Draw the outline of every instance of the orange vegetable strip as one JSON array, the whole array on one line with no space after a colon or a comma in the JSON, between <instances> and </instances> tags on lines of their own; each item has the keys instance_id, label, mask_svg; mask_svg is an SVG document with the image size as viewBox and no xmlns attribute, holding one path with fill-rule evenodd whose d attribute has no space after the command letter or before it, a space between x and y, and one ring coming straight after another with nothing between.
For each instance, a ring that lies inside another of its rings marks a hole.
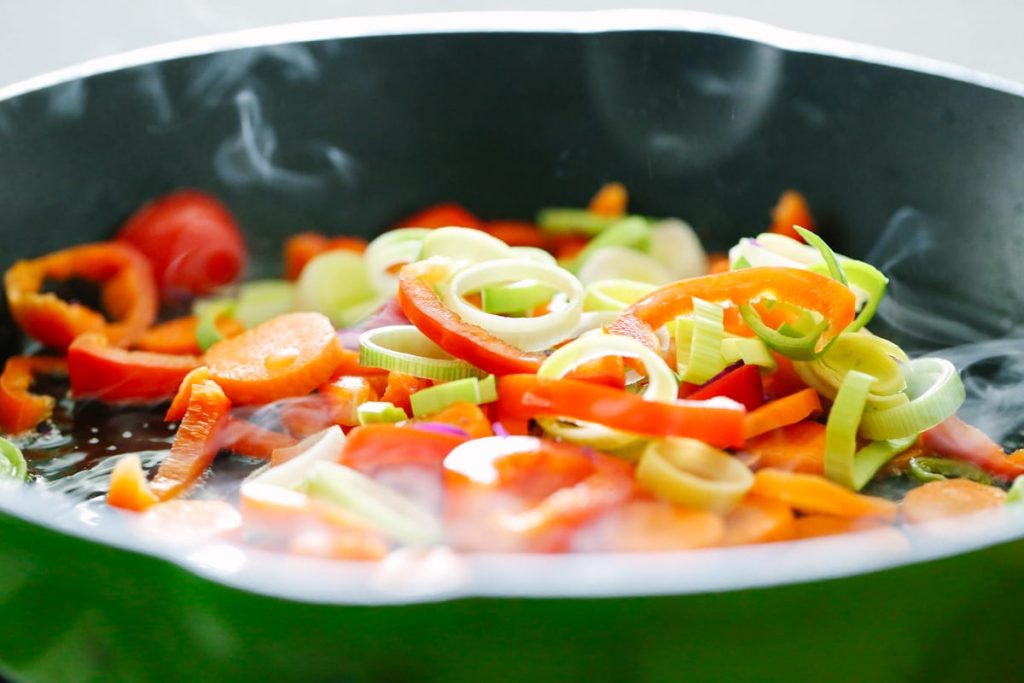
<instances>
[{"instance_id":1,"label":"orange vegetable strip","mask_svg":"<svg viewBox=\"0 0 1024 683\"><path fill-rule=\"evenodd\" d=\"M208 468L217 454L220 444L219 434L227 418L231 405L229 399L215 382L207 380L196 384L192 387L186 414L177 431L175 439L169 454L161 463L151 484L151 489L160 500L168 500L177 496L198 480Z\"/></svg>"},{"instance_id":2,"label":"orange vegetable strip","mask_svg":"<svg viewBox=\"0 0 1024 683\"><path fill-rule=\"evenodd\" d=\"M534 224L522 221L506 220L489 221L482 226L482 230L511 246L526 246L546 249L548 242L547 236Z\"/></svg>"},{"instance_id":3,"label":"orange vegetable strip","mask_svg":"<svg viewBox=\"0 0 1024 683\"><path fill-rule=\"evenodd\" d=\"M756 467L765 468L773 468L810 474L824 475L825 426L817 422L804 421L766 432L747 441L744 450L756 457Z\"/></svg>"},{"instance_id":4,"label":"orange vegetable strip","mask_svg":"<svg viewBox=\"0 0 1024 683\"><path fill-rule=\"evenodd\" d=\"M410 417L413 413L410 400L410 396L420 390L430 387L433 383L429 380L394 371L389 374L387 386L380 398L381 401L389 402L405 411Z\"/></svg>"},{"instance_id":5,"label":"orange vegetable strip","mask_svg":"<svg viewBox=\"0 0 1024 683\"><path fill-rule=\"evenodd\" d=\"M709 270L708 270L709 274L715 274L729 271L730 266L728 254L721 252L716 252L708 255Z\"/></svg>"},{"instance_id":6,"label":"orange vegetable strip","mask_svg":"<svg viewBox=\"0 0 1024 683\"><path fill-rule=\"evenodd\" d=\"M262 404L288 397L305 395L331 378L343 356L341 344L330 321L320 313L303 312L281 315L235 337L218 342L207 351L205 358L212 379L218 383L234 404Z\"/></svg>"},{"instance_id":7,"label":"orange vegetable strip","mask_svg":"<svg viewBox=\"0 0 1024 683\"><path fill-rule=\"evenodd\" d=\"M381 368L361 366L359 362L359 352L354 350L343 349L340 362L335 370L334 377L347 376L383 376L388 374L388 370Z\"/></svg>"},{"instance_id":8,"label":"orange vegetable strip","mask_svg":"<svg viewBox=\"0 0 1024 683\"><path fill-rule=\"evenodd\" d=\"M318 390L319 395L323 397L332 405L335 419L334 423L343 426L354 426L359 424L357 409L362 403L378 400L378 395L367 378L359 376L342 376L322 385Z\"/></svg>"},{"instance_id":9,"label":"orange vegetable strip","mask_svg":"<svg viewBox=\"0 0 1024 683\"><path fill-rule=\"evenodd\" d=\"M189 372L182 380L164 417L164 421L174 421L182 419L186 412L191 395L192 386L197 383L205 381L210 379L209 367L204 366L200 366Z\"/></svg>"},{"instance_id":10,"label":"orange vegetable strip","mask_svg":"<svg viewBox=\"0 0 1024 683\"><path fill-rule=\"evenodd\" d=\"M795 522L795 537L802 539L868 531L888 526L876 519L864 518L838 517L829 515L813 514L800 517Z\"/></svg>"},{"instance_id":11,"label":"orange vegetable strip","mask_svg":"<svg viewBox=\"0 0 1024 683\"><path fill-rule=\"evenodd\" d=\"M472 228L478 228L482 225L480 219L459 204L451 202L446 202L431 206L398 222L394 227L409 227L436 228L454 226Z\"/></svg>"},{"instance_id":12,"label":"orange vegetable strip","mask_svg":"<svg viewBox=\"0 0 1024 683\"><path fill-rule=\"evenodd\" d=\"M793 190L788 190L782 193L778 202L772 211L772 224L769 230L770 232L786 236L802 242L802 238L793 228L794 224L812 231L817 229L806 200L802 194Z\"/></svg>"},{"instance_id":13,"label":"orange vegetable strip","mask_svg":"<svg viewBox=\"0 0 1024 683\"><path fill-rule=\"evenodd\" d=\"M802 512L827 514L848 517L874 517L887 520L894 519L899 508L895 503L881 498L857 494L822 477L815 475L788 472L772 468L766 468L755 473L755 483L751 490L752 494L782 502Z\"/></svg>"},{"instance_id":14,"label":"orange vegetable strip","mask_svg":"<svg viewBox=\"0 0 1024 683\"><path fill-rule=\"evenodd\" d=\"M920 440L921 446L937 455L973 463L996 476L1011 480L1024 473L1024 464L1007 457L1003 449L982 431L954 416L949 418L939 425L922 433Z\"/></svg>"},{"instance_id":15,"label":"orange vegetable strip","mask_svg":"<svg viewBox=\"0 0 1024 683\"><path fill-rule=\"evenodd\" d=\"M114 345L125 346L137 339L152 323L156 315L158 303L156 284L150 267L144 256L130 246L111 241L81 245L51 253L36 259L18 261L5 273L4 284L11 314L22 330L45 345L60 350L66 349L78 335L87 332L102 332ZM52 293L41 292L47 279L64 280L76 277L100 283L102 302L114 321L108 322L102 313L78 303L64 301Z\"/></svg>"},{"instance_id":16,"label":"orange vegetable strip","mask_svg":"<svg viewBox=\"0 0 1024 683\"><path fill-rule=\"evenodd\" d=\"M482 438L494 435L490 421L480 406L465 402L456 402L441 411L421 420L411 420L411 424L423 422L447 424L462 430L472 438Z\"/></svg>"},{"instance_id":17,"label":"orange vegetable strip","mask_svg":"<svg viewBox=\"0 0 1024 683\"><path fill-rule=\"evenodd\" d=\"M154 402L167 400L173 397L185 377L201 363L197 356L160 354L143 351L130 351L110 346L106 338L100 333L87 333L78 336L68 349L67 363L72 395L77 398L95 398L111 402Z\"/></svg>"},{"instance_id":18,"label":"orange vegetable strip","mask_svg":"<svg viewBox=\"0 0 1024 683\"><path fill-rule=\"evenodd\" d=\"M589 202L588 209L591 213L609 217L618 217L625 214L628 202L628 192L623 184L616 182L611 182L603 185Z\"/></svg>"},{"instance_id":19,"label":"orange vegetable strip","mask_svg":"<svg viewBox=\"0 0 1024 683\"><path fill-rule=\"evenodd\" d=\"M8 358L0 375L0 430L8 434L17 434L34 428L52 415L55 399L50 396L32 393L30 389L36 374L67 374L67 362L62 358L39 356L13 356Z\"/></svg>"},{"instance_id":20,"label":"orange vegetable strip","mask_svg":"<svg viewBox=\"0 0 1024 683\"><path fill-rule=\"evenodd\" d=\"M721 545L739 545L774 542L793 539L796 534L795 517L792 510L787 504L771 499L749 495L725 516L725 528Z\"/></svg>"},{"instance_id":21,"label":"orange vegetable strip","mask_svg":"<svg viewBox=\"0 0 1024 683\"><path fill-rule=\"evenodd\" d=\"M744 436L749 439L764 433L799 422L821 411L820 397L814 389L808 388L792 395L769 402L747 414L744 426Z\"/></svg>"},{"instance_id":22,"label":"orange vegetable strip","mask_svg":"<svg viewBox=\"0 0 1024 683\"><path fill-rule=\"evenodd\" d=\"M173 319L154 326L147 330L135 343L134 347L140 350L166 354L183 355L200 355L202 352L196 339L196 328L198 324L198 319L191 315ZM232 337L244 331L244 326L238 321L230 317L221 317L216 322L217 327L223 337Z\"/></svg>"},{"instance_id":23,"label":"orange vegetable strip","mask_svg":"<svg viewBox=\"0 0 1024 683\"><path fill-rule=\"evenodd\" d=\"M108 505L131 511L141 512L157 503L158 499L149 486L138 455L130 454L120 457L117 461L111 474L109 488L106 498Z\"/></svg>"},{"instance_id":24,"label":"orange vegetable strip","mask_svg":"<svg viewBox=\"0 0 1024 683\"><path fill-rule=\"evenodd\" d=\"M901 508L904 519L911 523L929 522L948 517L971 514L987 510L995 510L1002 509L1005 503L1006 494L1002 489L961 478L929 482L908 492L902 502Z\"/></svg>"}]
</instances>

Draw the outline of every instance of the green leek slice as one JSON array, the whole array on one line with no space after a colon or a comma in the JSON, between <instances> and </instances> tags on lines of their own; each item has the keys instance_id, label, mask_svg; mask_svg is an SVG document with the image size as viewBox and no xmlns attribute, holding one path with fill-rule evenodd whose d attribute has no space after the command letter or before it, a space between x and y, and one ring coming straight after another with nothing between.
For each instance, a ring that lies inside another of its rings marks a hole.
<instances>
[{"instance_id":1,"label":"green leek slice","mask_svg":"<svg viewBox=\"0 0 1024 683\"><path fill-rule=\"evenodd\" d=\"M205 351L216 343L222 340L223 336L217 326L217 321L224 316L232 317L237 307L235 300L227 299L197 302L193 308L197 317L197 322L195 334L197 344L201 350Z\"/></svg>"},{"instance_id":2,"label":"green leek slice","mask_svg":"<svg viewBox=\"0 0 1024 683\"><path fill-rule=\"evenodd\" d=\"M854 462L853 488L859 491L869 482L881 468L896 456L904 452L916 442L917 435L900 439L881 441L874 441L860 449L856 454Z\"/></svg>"},{"instance_id":3,"label":"green leek slice","mask_svg":"<svg viewBox=\"0 0 1024 683\"><path fill-rule=\"evenodd\" d=\"M826 266L831 277L844 285L848 285L847 277L842 266L838 260L835 253L820 236L806 229L799 226L794 226L794 228L807 243L818 250Z\"/></svg>"},{"instance_id":4,"label":"green leek slice","mask_svg":"<svg viewBox=\"0 0 1024 683\"><path fill-rule=\"evenodd\" d=\"M630 248L618 246L609 246L596 250L579 266L577 274L581 282L586 285L603 280L616 279L624 279L644 282L660 286L673 281L673 276L662 264L650 256Z\"/></svg>"},{"instance_id":5,"label":"green leek slice","mask_svg":"<svg viewBox=\"0 0 1024 683\"><path fill-rule=\"evenodd\" d=\"M424 238L432 232L428 228L401 228L388 231L371 241L363 255L369 279L377 291L382 295L393 295L397 290L399 277L393 272L396 267L416 261L419 257Z\"/></svg>"},{"instance_id":6,"label":"green leek slice","mask_svg":"<svg viewBox=\"0 0 1024 683\"><path fill-rule=\"evenodd\" d=\"M647 221L641 218L634 216L620 220L591 240L579 253L570 266L570 270L576 271L589 257L602 248L613 247L622 247L644 252L649 248L651 237L651 228Z\"/></svg>"},{"instance_id":7,"label":"green leek slice","mask_svg":"<svg viewBox=\"0 0 1024 683\"><path fill-rule=\"evenodd\" d=\"M1015 478L1009 489L1005 500L1006 504L1013 504L1015 505L1024 502L1024 475L1020 475Z\"/></svg>"},{"instance_id":8,"label":"green leek slice","mask_svg":"<svg viewBox=\"0 0 1024 683\"><path fill-rule=\"evenodd\" d=\"M555 207L541 209L537 216L537 223L542 230L550 234L561 234L582 233L590 235L597 235L622 219L618 217L611 217L597 214L581 208Z\"/></svg>"},{"instance_id":9,"label":"green leek slice","mask_svg":"<svg viewBox=\"0 0 1024 683\"><path fill-rule=\"evenodd\" d=\"M939 424L956 412L965 400L966 393L956 368L947 360L935 358L917 358L904 366L909 402L895 407L866 411L860 424L860 436L874 440L902 438L917 434Z\"/></svg>"},{"instance_id":10,"label":"green leek slice","mask_svg":"<svg viewBox=\"0 0 1024 683\"><path fill-rule=\"evenodd\" d=\"M297 310L318 312L328 316L336 327L348 327L358 322L380 305L381 300L375 288L370 282L362 255L343 250L336 250L319 254L308 262L296 283L295 306Z\"/></svg>"},{"instance_id":11,"label":"green leek slice","mask_svg":"<svg viewBox=\"0 0 1024 683\"><path fill-rule=\"evenodd\" d=\"M777 364L768 347L759 338L730 337L723 338L720 352L728 365L742 360L745 364L763 367L769 370L776 370Z\"/></svg>"},{"instance_id":12,"label":"green leek slice","mask_svg":"<svg viewBox=\"0 0 1024 683\"><path fill-rule=\"evenodd\" d=\"M513 256L511 249L505 242L482 231L464 227L444 227L433 230L423 239L419 259L421 260L437 256L443 256L455 262L457 268L495 259L507 259Z\"/></svg>"},{"instance_id":13,"label":"green leek slice","mask_svg":"<svg viewBox=\"0 0 1024 683\"><path fill-rule=\"evenodd\" d=\"M906 381L900 363L908 360L906 354L894 343L863 331L856 333L844 332L837 337L828 349L813 361L794 363L794 368L801 379L828 399L834 399L841 383L849 370L856 369L876 378L867 397L867 406L872 409L890 408L909 403L909 398L905 395Z\"/></svg>"},{"instance_id":14,"label":"green leek slice","mask_svg":"<svg viewBox=\"0 0 1024 683\"><path fill-rule=\"evenodd\" d=\"M607 279L588 284L585 290L584 311L621 311L656 289L658 286L648 283L625 279Z\"/></svg>"},{"instance_id":15,"label":"green leek slice","mask_svg":"<svg viewBox=\"0 0 1024 683\"><path fill-rule=\"evenodd\" d=\"M693 303L692 332L689 343L685 343L685 333L677 324L676 328L677 370L683 381L699 384L704 383L719 373L727 365L720 349L724 338L724 310L720 305L707 302L695 297Z\"/></svg>"},{"instance_id":16,"label":"green leek slice","mask_svg":"<svg viewBox=\"0 0 1024 683\"><path fill-rule=\"evenodd\" d=\"M520 281L512 283L488 286L481 289L481 307L485 312L496 314L526 313L550 301L557 290L547 285L534 281Z\"/></svg>"},{"instance_id":17,"label":"green leek slice","mask_svg":"<svg viewBox=\"0 0 1024 683\"><path fill-rule=\"evenodd\" d=\"M493 376L488 376L483 382L474 377L439 384L413 393L410 397L410 401L414 417L422 417L435 414L457 402L466 402L478 405L497 400L496 386Z\"/></svg>"},{"instance_id":18,"label":"green leek slice","mask_svg":"<svg viewBox=\"0 0 1024 683\"><path fill-rule=\"evenodd\" d=\"M795 337L789 336L768 326L751 304L743 304L739 306L740 315L744 322L767 346L781 355L794 360L813 360L818 354L816 347L817 343L827 326L827 321L821 321L810 331L803 335Z\"/></svg>"},{"instance_id":19,"label":"green leek slice","mask_svg":"<svg viewBox=\"0 0 1024 683\"><path fill-rule=\"evenodd\" d=\"M697 234L689 224L679 219L669 218L657 222L651 229L649 254L667 268L674 280L686 279L707 274L709 268L707 255Z\"/></svg>"},{"instance_id":20,"label":"green leek slice","mask_svg":"<svg viewBox=\"0 0 1024 683\"><path fill-rule=\"evenodd\" d=\"M360 425L364 425L374 423L392 423L405 421L409 418L402 407L395 407L391 402L377 401L368 401L361 404L357 407L357 417Z\"/></svg>"},{"instance_id":21,"label":"green leek slice","mask_svg":"<svg viewBox=\"0 0 1024 683\"><path fill-rule=\"evenodd\" d=\"M845 376L836 395L827 420L824 459L824 473L827 478L852 489L856 488L854 472L854 466L857 444L857 431L866 403L867 394L877 378L856 370L850 370Z\"/></svg>"},{"instance_id":22,"label":"green leek slice","mask_svg":"<svg viewBox=\"0 0 1024 683\"><path fill-rule=\"evenodd\" d=\"M635 476L640 486L660 497L676 504L723 513L734 507L754 485L754 476L748 467L732 456L699 440L678 438L652 440L640 457Z\"/></svg>"},{"instance_id":23,"label":"green leek slice","mask_svg":"<svg viewBox=\"0 0 1024 683\"><path fill-rule=\"evenodd\" d=\"M20 449L7 439L0 437L0 481L7 479L18 481L24 481L27 477L27 463Z\"/></svg>"},{"instance_id":24,"label":"green leek slice","mask_svg":"<svg viewBox=\"0 0 1024 683\"><path fill-rule=\"evenodd\" d=\"M429 339L413 325L394 325L368 330L360 335L360 365L379 368L443 382L475 377L482 377L485 373L471 365L453 357Z\"/></svg>"}]
</instances>

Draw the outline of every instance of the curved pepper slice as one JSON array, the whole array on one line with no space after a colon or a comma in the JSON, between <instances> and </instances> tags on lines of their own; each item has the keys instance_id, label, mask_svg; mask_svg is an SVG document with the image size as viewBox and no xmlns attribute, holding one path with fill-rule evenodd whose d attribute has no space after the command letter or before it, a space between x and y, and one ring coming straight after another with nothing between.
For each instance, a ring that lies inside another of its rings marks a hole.
<instances>
[{"instance_id":1,"label":"curved pepper slice","mask_svg":"<svg viewBox=\"0 0 1024 683\"><path fill-rule=\"evenodd\" d=\"M738 314L738 307L756 302L762 298L771 298L821 314L828 326L818 339L817 347L822 348L854 320L856 303L854 294L849 288L828 277L800 269L777 267L760 267L720 273L683 280L662 287L628 307L609 329L611 333L633 337L653 349L660 348L654 331L678 317L692 312L694 297L715 303L729 304L725 311L725 326L730 332L748 335L752 334Z\"/></svg>"},{"instance_id":2,"label":"curved pepper slice","mask_svg":"<svg viewBox=\"0 0 1024 683\"><path fill-rule=\"evenodd\" d=\"M7 360L0 378L0 430L9 434L15 434L32 429L51 416L55 402L54 398L50 396L35 394L29 390L36 374L67 374L67 364L63 358L39 356L13 356Z\"/></svg>"},{"instance_id":3,"label":"curved pepper slice","mask_svg":"<svg viewBox=\"0 0 1024 683\"><path fill-rule=\"evenodd\" d=\"M399 278L398 302L404 314L424 335L450 354L492 374L535 373L545 358L542 354L524 351L496 337L480 327L467 323L444 303L433 287L451 275L449 264L428 259L402 267Z\"/></svg>"},{"instance_id":4,"label":"curved pepper slice","mask_svg":"<svg viewBox=\"0 0 1024 683\"><path fill-rule=\"evenodd\" d=\"M99 398L105 401L152 402L168 400L174 397L184 378L201 363L197 356L163 354L141 351L130 351L112 347L103 335L95 333L86 333L76 338L68 350L68 371L73 397Z\"/></svg>"},{"instance_id":5,"label":"curved pepper slice","mask_svg":"<svg viewBox=\"0 0 1024 683\"><path fill-rule=\"evenodd\" d=\"M87 332L103 332L113 345L124 346L139 338L155 319L158 305L157 291L151 269L145 258L132 247L112 241L82 245L51 253L36 259L18 261L5 273L4 284L12 316L25 332L48 347L65 350L78 335ZM109 323L102 313L78 303L65 301L53 294L42 291L47 280L65 280L72 278L80 278L101 284L102 303L112 319Z\"/></svg>"},{"instance_id":6,"label":"curved pepper slice","mask_svg":"<svg viewBox=\"0 0 1024 683\"><path fill-rule=\"evenodd\" d=\"M512 375L500 378L498 385L498 411L500 415L529 419L539 416L561 417L598 423L611 428L648 436L673 436L694 438L718 447L741 447L744 442L744 418L746 411L740 404L726 399L713 399L709 401L679 401L671 403L644 400L641 396L595 384L576 380L543 378L532 375Z\"/></svg>"}]
</instances>

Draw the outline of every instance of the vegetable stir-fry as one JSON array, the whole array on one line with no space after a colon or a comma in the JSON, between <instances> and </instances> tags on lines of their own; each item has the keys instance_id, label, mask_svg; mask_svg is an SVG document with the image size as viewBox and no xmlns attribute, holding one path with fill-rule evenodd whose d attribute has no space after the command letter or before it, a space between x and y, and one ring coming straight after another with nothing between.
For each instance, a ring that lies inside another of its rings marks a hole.
<instances>
[{"instance_id":1,"label":"vegetable stir-fry","mask_svg":"<svg viewBox=\"0 0 1024 683\"><path fill-rule=\"evenodd\" d=\"M200 191L177 192L139 209L112 241L77 246L11 265L3 281L12 317L31 340L30 352L6 360L0 386L0 478L22 481L40 476L22 452L47 432L66 385L72 401L144 407L168 422L174 440L157 461L132 453L113 454L105 503L160 526L176 525L197 538L228 535L280 551L359 560L379 559L395 547L445 544L465 552L653 551L784 541L995 510L1022 498L1024 461L955 416L966 394L955 367L941 358L910 358L896 344L867 331L888 282L874 266L833 252L817 234L805 198L790 190L774 209L770 229L722 254L706 254L695 231L684 221L628 214L626 188L614 182L600 189L586 208L547 208L533 222L482 220L455 203L429 207L371 241L303 232L284 242L284 279L237 282L248 258L242 234L226 206ZM61 295L50 284L85 280L99 288L95 306ZM235 458L233 485L205 490L225 458ZM36 379L61 376L45 393Z\"/></svg>"}]
</instances>

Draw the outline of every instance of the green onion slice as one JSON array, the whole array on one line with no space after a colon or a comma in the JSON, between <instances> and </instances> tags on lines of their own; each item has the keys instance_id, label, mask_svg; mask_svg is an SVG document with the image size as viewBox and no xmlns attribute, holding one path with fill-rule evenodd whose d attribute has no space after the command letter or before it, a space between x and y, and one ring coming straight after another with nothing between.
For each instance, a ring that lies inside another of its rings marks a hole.
<instances>
[{"instance_id":1,"label":"green onion slice","mask_svg":"<svg viewBox=\"0 0 1024 683\"><path fill-rule=\"evenodd\" d=\"M448 382L417 391L410 396L410 401L414 417L423 417L437 413L457 402L466 402L478 405L496 400L497 396L493 376L491 376L486 384L473 377Z\"/></svg>"},{"instance_id":2,"label":"green onion slice","mask_svg":"<svg viewBox=\"0 0 1024 683\"><path fill-rule=\"evenodd\" d=\"M374 423L392 423L405 421L409 418L402 407L395 407L391 402L377 401L368 401L361 404L357 407L357 417L360 425L364 425Z\"/></svg>"},{"instance_id":3,"label":"green onion slice","mask_svg":"<svg viewBox=\"0 0 1024 683\"><path fill-rule=\"evenodd\" d=\"M754 485L754 475L746 465L730 455L699 440L679 438L653 440L643 452L636 470L636 480L644 488L662 498L676 504L723 513L734 507Z\"/></svg>"},{"instance_id":4,"label":"green onion slice","mask_svg":"<svg viewBox=\"0 0 1024 683\"><path fill-rule=\"evenodd\" d=\"M195 335L197 344L201 350L205 351L216 343L222 340L223 336L217 326L217 321L223 316L233 316L237 306L235 301L230 299L222 299L218 300L197 302L194 308L197 319Z\"/></svg>"},{"instance_id":5,"label":"green onion slice","mask_svg":"<svg viewBox=\"0 0 1024 683\"><path fill-rule=\"evenodd\" d=\"M527 246L514 246L509 248L511 257L537 261L555 265L557 265L557 260L551 253L544 249Z\"/></svg>"},{"instance_id":6,"label":"green onion slice","mask_svg":"<svg viewBox=\"0 0 1024 683\"><path fill-rule=\"evenodd\" d=\"M383 533L406 545L425 546L440 543L443 539L443 529L435 517L392 489L379 483L352 469L333 462L318 462L313 466L306 483L306 491L309 496L344 508Z\"/></svg>"},{"instance_id":7,"label":"green onion slice","mask_svg":"<svg viewBox=\"0 0 1024 683\"><path fill-rule=\"evenodd\" d=\"M964 478L991 486L993 480L990 474L975 464L962 461L936 457L913 457L909 463L909 474L921 483L943 480L951 477L958 478Z\"/></svg>"},{"instance_id":8,"label":"green onion slice","mask_svg":"<svg viewBox=\"0 0 1024 683\"><path fill-rule=\"evenodd\" d=\"M642 395L647 401L675 402L678 392L678 385L672 371L661 357L638 341L628 337L595 332L578 338L554 351L541 366L536 374L540 377L562 378L583 364L609 356L638 359L643 366L649 382ZM594 423L560 420L553 418L543 418L537 421L546 432L563 439L603 449L617 449L634 442L638 437Z\"/></svg>"},{"instance_id":9,"label":"green onion slice","mask_svg":"<svg viewBox=\"0 0 1024 683\"><path fill-rule=\"evenodd\" d=\"M360 352L359 363L364 366L376 367L442 382L447 382L465 378L482 377L485 373L471 365L453 357L429 339L413 325L395 325L376 328L362 333L359 338Z\"/></svg>"},{"instance_id":10,"label":"green onion slice","mask_svg":"<svg viewBox=\"0 0 1024 683\"><path fill-rule=\"evenodd\" d=\"M457 268L467 265L497 259L507 259L513 257L510 248L505 242L482 231L464 227L445 227L433 230L423 239L419 259L421 260L437 256L442 256L453 260Z\"/></svg>"},{"instance_id":11,"label":"green onion slice","mask_svg":"<svg viewBox=\"0 0 1024 683\"><path fill-rule=\"evenodd\" d=\"M482 309L488 313L501 314L526 313L550 301L557 290L547 285L534 281L520 281L507 284L493 285L482 288L480 292Z\"/></svg>"},{"instance_id":12,"label":"green onion slice","mask_svg":"<svg viewBox=\"0 0 1024 683\"><path fill-rule=\"evenodd\" d=\"M808 333L794 337L773 329L764 323L760 315L752 305L742 303L739 307L740 315L744 322L767 346L781 355L794 360L813 360L818 354L816 344L827 327L827 321L818 322Z\"/></svg>"},{"instance_id":13,"label":"green onion slice","mask_svg":"<svg viewBox=\"0 0 1024 683\"><path fill-rule=\"evenodd\" d=\"M392 295L397 291L398 278L394 271L398 267L415 261L419 258L424 238L432 232L428 228L400 228L385 232L370 242L363 256L369 278L376 290L383 295Z\"/></svg>"},{"instance_id":14,"label":"green onion slice","mask_svg":"<svg viewBox=\"0 0 1024 683\"><path fill-rule=\"evenodd\" d=\"M876 440L902 438L917 434L938 425L956 412L965 400L965 390L955 366L947 360L935 358L919 358L906 363L904 369L910 402L896 407L866 411L861 422L859 433L863 437Z\"/></svg>"},{"instance_id":15,"label":"green onion slice","mask_svg":"<svg viewBox=\"0 0 1024 683\"><path fill-rule=\"evenodd\" d=\"M848 280L843 268L837 258L835 253L820 236L806 229L799 226L794 226L794 228L807 243L818 250L826 266L831 277L844 285L848 285Z\"/></svg>"},{"instance_id":16,"label":"green onion slice","mask_svg":"<svg viewBox=\"0 0 1024 683\"><path fill-rule=\"evenodd\" d=\"M677 369L683 381L699 384L704 383L719 373L727 365L721 351L724 334L723 320L725 310L718 304L710 303L695 297L693 303L692 332L686 344L686 332L677 322L676 331Z\"/></svg>"},{"instance_id":17,"label":"green onion slice","mask_svg":"<svg viewBox=\"0 0 1024 683\"><path fill-rule=\"evenodd\" d=\"M476 264L457 270L445 286L444 297L448 306L466 322L480 327L511 344L527 351L544 350L568 338L579 323L582 311L584 294L582 285L572 274L555 265L521 259L500 259ZM553 288L566 298L563 305L543 315L530 318L509 318L485 312L468 303L463 297L467 294L493 284L502 284L523 280L534 281Z\"/></svg>"},{"instance_id":18,"label":"green onion slice","mask_svg":"<svg viewBox=\"0 0 1024 683\"><path fill-rule=\"evenodd\" d=\"M20 449L7 439L0 437L0 481L7 479L18 481L24 481L27 477L27 463Z\"/></svg>"},{"instance_id":19,"label":"green onion slice","mask_svg":"<svg viewBox=\"0 0 1024 683\"><path fill-rule=\"evenodd\" d=\"M585 290L584 311L621 311L658 288L650 283L624 279L609 279L595 282L587 285Z\"/></svg>"},{"instance_id":20,"label":"green onion slice","mask_svg":"<svg viewBox=\"0 0 1024 683\"><path fill-rule=\"evenodd\" d=\"M351 326L364 318L382 303L380 296L370 281L362 255L343 250L335 250L316 255L305 267L296 284L295 306L297 310L319 312L329 317L334 325L341 327Z\"/></svg>"},{"instance_id":21,"label":"green onion slice","mask_svg":"<svg viewBox=\"0 0 1024 683\"><path fill-rule=\"evenodd\" d=\"M581 208L555 207L541 209L537 216L537 223L542 230L550 234L561 234L582 233L590 235L597 235L619 221L621 217L611 217L597 214Z\"/></svg>"},{"instance_id":22,"label":"green onion slice","mask_svg":"<svg viewBox=\"0 0 1024 683\"><path fill-rule=\"evenodd\" d=\"M671 282L675 279L666 267L652 257L629 248L617 246L609 246L594 251L578 268L577 274L582 284L589 284L603 280L614 279L624 279L648 283L660 286Z\"/></svg>"}]
</instances>

